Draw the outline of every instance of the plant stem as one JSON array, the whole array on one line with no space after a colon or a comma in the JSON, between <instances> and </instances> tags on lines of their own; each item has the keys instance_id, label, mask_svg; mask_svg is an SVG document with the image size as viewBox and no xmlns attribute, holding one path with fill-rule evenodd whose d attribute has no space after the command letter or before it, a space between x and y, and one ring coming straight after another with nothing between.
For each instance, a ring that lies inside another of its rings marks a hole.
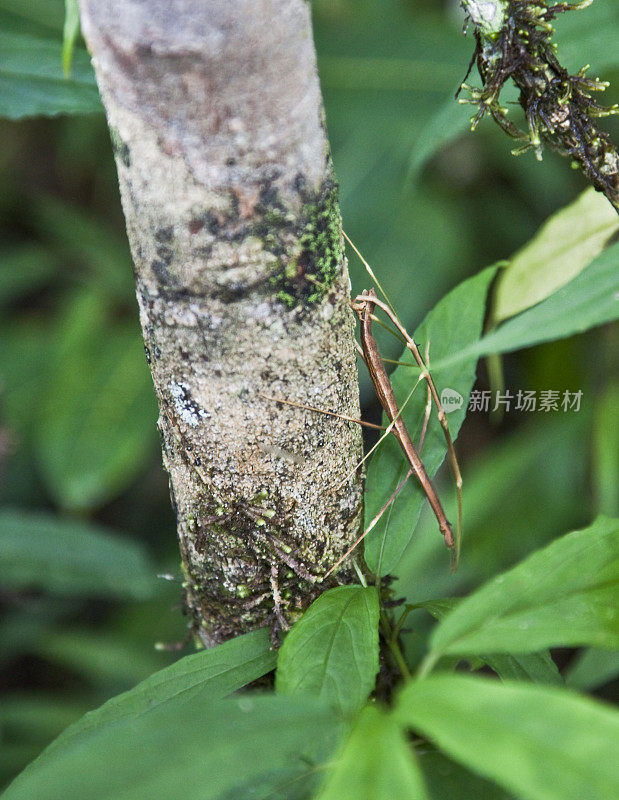
<instances>
[{"instance_id":1,"label":"plant stem","mask_svg":"<svg viewBox=\"0 0 619 800\"><path fill-rule=\"evenodd\" d=\"M398 642L397 637L394 637L390 624L384 609L381 608L380 617L381 629L383 636L400 671L403 677L408 680L412 677L411 673L405 660Z\"/></svg>"}]
</instances>

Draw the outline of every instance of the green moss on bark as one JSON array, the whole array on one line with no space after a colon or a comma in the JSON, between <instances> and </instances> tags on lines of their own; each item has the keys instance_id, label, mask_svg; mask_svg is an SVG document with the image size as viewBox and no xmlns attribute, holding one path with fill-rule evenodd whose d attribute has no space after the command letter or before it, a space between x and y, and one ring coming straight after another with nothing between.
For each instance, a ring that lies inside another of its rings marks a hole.
<instances>
[{"instance_id":1,"label":"green moss on bark","mask_svg":"<svg viewBox=\"0 0 619 800\"><path fill-rule=\"evenodd\" d=\"M276 297L290 309L300 305L311 306L317 304L329 291L341 268L342 259L341 220L337 196L338 192L337 184L332 180L327 180L323 185L320 192L312 200L305 203L300 216L300 223L296 231L297 241L290 254L279 256L279 272L271 278L271 284L276 290ZM268 249L268 241L265 236L265 244Z\"/></svg>"}]
</instances>

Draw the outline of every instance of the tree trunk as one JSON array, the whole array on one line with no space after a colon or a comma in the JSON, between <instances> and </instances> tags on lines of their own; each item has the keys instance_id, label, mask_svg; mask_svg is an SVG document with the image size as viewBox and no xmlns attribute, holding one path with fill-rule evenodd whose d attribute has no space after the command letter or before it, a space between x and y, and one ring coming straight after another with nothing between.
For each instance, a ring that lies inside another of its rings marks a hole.
<instances>
[{"instance_id":1,"label":"tree trunk","mask_svg":"<svg viewBox=\"0 0 619 800\"><path fill-rule=\"evenodd\" d=\"M320 578L357 536L362 517L362 478L351 471L361 452L359 426L266 399L277 397L354 416L359 415L347 268L343 254L337 195L325 132L308 3L294 0L81 0L82 21L110 126L133 261L146 353L158 398L164 463L169 473L184 572L186 606L203 643L208 646L265 624L285 627L315 598ZM346 569L337 580L350 580Z\"/></svg>"}]
</instances>

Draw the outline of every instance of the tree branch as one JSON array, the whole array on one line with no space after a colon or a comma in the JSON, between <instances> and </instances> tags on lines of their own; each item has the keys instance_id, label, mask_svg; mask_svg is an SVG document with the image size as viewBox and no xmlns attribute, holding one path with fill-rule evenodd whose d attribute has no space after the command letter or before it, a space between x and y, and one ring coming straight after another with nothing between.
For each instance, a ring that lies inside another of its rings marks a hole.
<instances>
[{"instance_id":1,"label":"tree branch","mask_svg":"<svg viewBox=\"0 0 619 800\"><path fill-rule=\"evenodd\" d=\"M343 256L339 212L324 126L308 3L296 0L81 0L82 21L110 125L134 266L145 348L158 397L164 462L169 474L186 583L185 600L203 642L209 645L261 625L292 620L318 592L315 583L353 542L362 520L361 477L356 475L337 491L333 491L359 457L361 442L357 425L266 401L260 394L280 396L358 417L358 398L346 264Z\"/></svg>"}]
</instances>

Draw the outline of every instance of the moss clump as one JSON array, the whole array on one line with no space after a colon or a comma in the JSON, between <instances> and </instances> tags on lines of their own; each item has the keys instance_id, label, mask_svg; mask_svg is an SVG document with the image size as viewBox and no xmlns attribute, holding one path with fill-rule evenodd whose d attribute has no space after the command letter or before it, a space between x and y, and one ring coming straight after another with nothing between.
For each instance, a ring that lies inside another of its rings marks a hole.
<instances>
[{"instance_id":1,"label":"moss clump","mask_svg":"<svg viewBox=\"0 0 619 800\"><path fill-rule=\"evenodd\" d=\"M342 259L341 236L341 221L337 196L337 184L329 179L324 183L320 192L312 200L304 204L298 229L297 240L290 256L280 255L280 271L271 278L271 285L277 289L276 297L289 308L293 308L300 304L311 305L317 304L329 290L338 274Z\"/></svg>"},{"instance_id":2,"label":"moss clump","mask_svg":"<svg viewBox=\"0 0 619 800\"><path fill-rule=\"evenodd\" d=\"M475 61L484 84L481 89L463 83L461 87L469 92L470 97L459 101L473 104L478 110L471 120L472 130L488 112L504 131L523 142L523 147L513 151L515 155L531 148L541 161L543 142L574 161L597 190L603 193L619 212L619 153L608 134L598 128L597 118L618 113L618 106L604 107L592 98L592 93L604 90L608 83L585 77L587 66L572 76L558 61L552 37L554 32L552 22L559 14L588 7L591 1L549 4L544 0L497 0L493 3L461 0L475 24L476 45L472 65ZM519 101L525 113L529 131L523 132L507 118L507 109L501 106L499 98L504 84L511 79L519 89Z\"/></svg>"},{"instance_id":3,"label":"moss clump","mask_svg":"<svg viewBox=\"0 0 619 800\"><path fill-rule=\"evenodd\" d=\"M292 295L281 289L276 296L287 308L291 309L295 307L298 300ZM275 281L278 279L271 279Z\"/></svg>"}]
</instances>

